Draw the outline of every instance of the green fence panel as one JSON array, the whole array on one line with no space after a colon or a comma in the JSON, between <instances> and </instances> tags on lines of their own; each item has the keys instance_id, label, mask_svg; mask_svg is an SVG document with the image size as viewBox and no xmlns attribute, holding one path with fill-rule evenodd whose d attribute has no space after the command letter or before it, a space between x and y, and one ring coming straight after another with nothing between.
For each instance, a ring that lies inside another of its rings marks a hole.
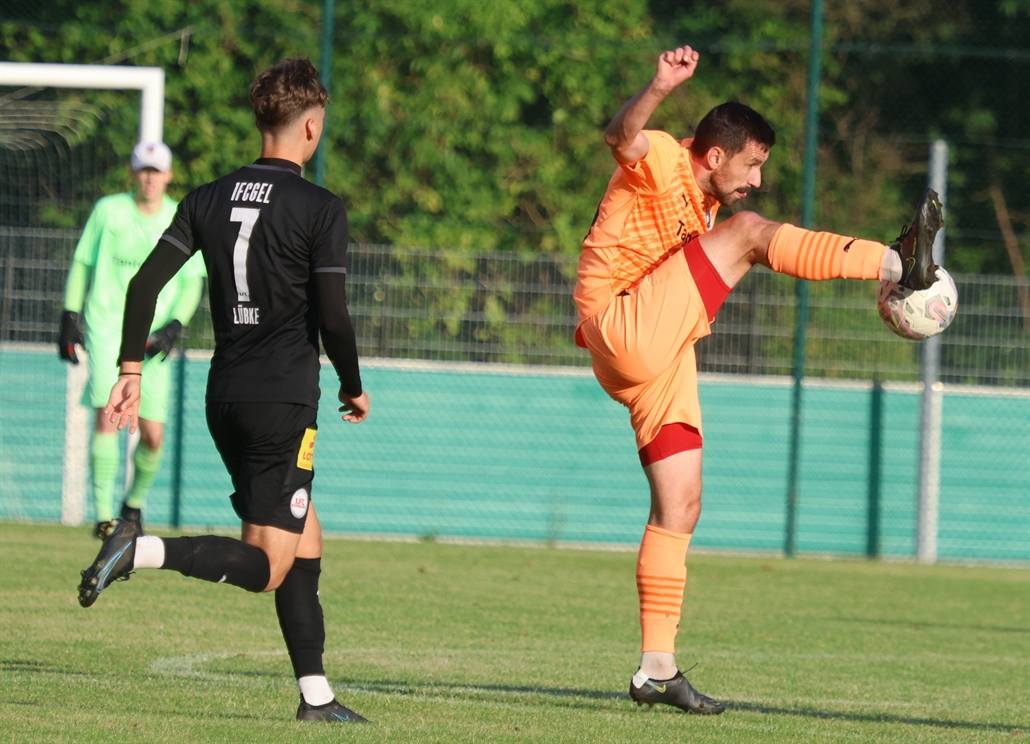
<instances>
[{"instance_id":1,"label":"green fence panel","mask_svg":"<svg viewBox=\"0 0 1030 744\"><path fill-rule=\"evenodd\" d=\"M915 555L918 507L918 483L920 440L920 395L915 392L899 392L895 390L885 390L883 396L880 529L881 543L881 554L885 556L910 557Z\"/></svg>"},{"instance_id":2,"label":"green fence panel","mask_svg":"<svg viewBox=\"0 0 1030 744\"><path fill-rule=\"evenodd\" d=\"M65 416L65 364L57 358L56 347L52 347L49 354L29 351L0 351L0 519L59 521L61 517Z\"/></svg>"},{"instance_id":3,"label":"green fence panel","mask_svg":"<svg viewBox=\"0 0 1030 744\"><path fill-rule=\"evenodd\" d=\"M942 559L1030 560L1030 399L1005 396L946 395L943 404L944 426L941 459L941 481L938 554Z\"/></svg>"},{"instance_id":4,"label":"green fence panel","mask_svg":"<svg viewBox=\"0 0 1030 744\"><path fill-rule=\"evenodd\" d=\"M693 546L781 551L784 543L786 484L789 441L790 386L761 384L745 385L731 382L701 383L700 396L704 418L704 490L702 514L692 542ZM623 436L632 436L627 422ZM638 498L647 499L647 491L642 489Z\"/></svg>"},{"instance_id":5,"label":"green fence panel","mask_svg":"<svg viewBox=\"0 0 1030 744\"><path fill-rule=\"evenodd\" d=\"M326 531L346 534L618 544L630 547L638 542L648 511L648 486L638 462L626 412L606 396L591 376L575 371L472 365L446 365L370 360L362 374L372 398L372 415L359 426L341 422L335 406L335 374L324 367L313 498ZM942 559L1030 561L1030 397L1020 393L959 392L945 394L941 480L939 554ZM693 545L704 548L779 551L783 548L791 386L778 378L726 377L704 379L700 392L705 418L704 507ZM820 382L805 389L797 544L799 553L863 554L868 526L869 388L851 383L835 386ZM60 519L64 432L65 366L49 353L0 347L0 439L3 469L0 480L0 518L48 521ZM881 523L882 553L887 556L911 557L915 549L920 394L888 386L884 394ZM181 527L191 532L238 527L228 498L232 487L205 425L204 400L208 362L192 359L186 363ZM172 513L170 453L147 502L147 519L150 525L169 524Z\"/></svg>"}]
</instances>

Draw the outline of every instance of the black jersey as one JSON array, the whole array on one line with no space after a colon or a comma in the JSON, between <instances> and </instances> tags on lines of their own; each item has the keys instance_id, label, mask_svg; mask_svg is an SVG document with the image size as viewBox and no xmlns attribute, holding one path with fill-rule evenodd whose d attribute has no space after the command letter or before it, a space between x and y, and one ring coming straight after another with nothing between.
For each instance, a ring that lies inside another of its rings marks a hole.
<instances>
[{"instance_id":1,"label":"black jersey","mask_svg":"<svg viewBox=\"0 0 1030 744\"><path fill-rule=\"evenodd\" d=\"M253 164L190 192L181 202L172 224L161 238L189 255L200 249L207 265L212 317L216 343L208 381L207 400L213 402L281 402L317 406L319 394L319 363L318 320L312 294L313 273L346 273L348 226L344 202L332 193L301 178L301 166L281 159L260 159Z\"/></svg>"}]
</instances>

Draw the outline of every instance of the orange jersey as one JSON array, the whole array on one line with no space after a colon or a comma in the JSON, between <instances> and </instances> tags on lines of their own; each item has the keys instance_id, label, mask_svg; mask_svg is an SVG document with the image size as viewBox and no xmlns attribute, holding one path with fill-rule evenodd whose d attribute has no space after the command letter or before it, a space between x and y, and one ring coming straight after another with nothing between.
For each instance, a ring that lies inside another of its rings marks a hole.
<instances>
[{"instance_id":1,"label":"orange jersey","mask_svg":"<svg viewBox=\"0 0 1030 744\"><path fill-rule=\"evenodd\" d=\"M649 142L649 152L637 163L629 165L620 164L609 182L594 222L585 240L577 271L578 279L574 294L580 322L589 318L607 306L612 297L635 285L693 238L708 231L714 222L717 204L707 213L704 208L704 195L694 179L689 157L689 139L680 142L664 131L643 131Z\"/></svg>"}]
</instances>

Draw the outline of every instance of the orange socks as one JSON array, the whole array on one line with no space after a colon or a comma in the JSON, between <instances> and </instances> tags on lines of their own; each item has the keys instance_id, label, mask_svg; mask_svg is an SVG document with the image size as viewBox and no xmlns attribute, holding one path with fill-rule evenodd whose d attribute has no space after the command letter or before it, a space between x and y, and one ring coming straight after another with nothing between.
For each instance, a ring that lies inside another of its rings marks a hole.
<instances>
[{"instance_id":1,"label":"orange socks","mask_svg":"<svg viewBox=\"0 0 1030 744\"><path fill-rule=\"evenodd\" d=\"M674 653L676 635L678 630L687 575L685 559L691 536L648 525L645 530L638 557L636 576L640 605L640 620L642 631L642 651Z\"/></svg>"},{"instance_id":2,"label":"orange socks","mask_svg":"<svg viewBox=\"0 0 1030 744\"><path fill-rule=\"evenodd\" d=\"M850 279L881 279L881 266L887 246L877 242L842 236L831 233L810 231L784 223L775 233L768 249L769 264L774 271L796 277L811 280Z\"/></svg>"}]
</instances>

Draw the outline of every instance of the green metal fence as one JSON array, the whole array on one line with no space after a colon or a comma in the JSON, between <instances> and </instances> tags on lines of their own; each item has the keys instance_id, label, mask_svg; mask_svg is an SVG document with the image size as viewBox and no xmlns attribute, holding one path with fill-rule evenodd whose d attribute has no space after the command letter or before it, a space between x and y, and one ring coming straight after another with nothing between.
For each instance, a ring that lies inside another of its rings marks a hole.
<instances>
[{"instance_id":1,"label":"green metal fence","mask_svg":"<svg viewBox=\"0 0 1030 744\"><path fill-rule=\"evenodd\" d=\"M605 396L587 370L366 359L364 379L373 401L373 415L360 426L342 424L329 404L320 413L314 497L326 530L337 533L414 538L507 540L635 546L648 512L648 493L625 412ZM1030 392L954 386L945 393L939 544L941 560L1029 561L1030 552ZM704 375L700 388L706 417L705 502L695 542L701 548L776 551L783 550L791 391L789 378ZM860 555L867 551L871 385L858 382L809 381L804 400L797 534L797 552ZM65 368L50 348L7 345L0 349L0 519L57 521L61 514ZM207 432L202 406L207 367L203 353L191 353L184 366L183 412L181 473L173 472L173 441L148 503L145 517L153 526L177 523L185 529L231 528L238 523L226 497L232 488ZM917 386L894 384L884 391L879 531L883 556L908 557L914 555L919 406ZM323 394L332 400L334 375L328 366L323 375Z\"/></svg>"}]
</instances>

